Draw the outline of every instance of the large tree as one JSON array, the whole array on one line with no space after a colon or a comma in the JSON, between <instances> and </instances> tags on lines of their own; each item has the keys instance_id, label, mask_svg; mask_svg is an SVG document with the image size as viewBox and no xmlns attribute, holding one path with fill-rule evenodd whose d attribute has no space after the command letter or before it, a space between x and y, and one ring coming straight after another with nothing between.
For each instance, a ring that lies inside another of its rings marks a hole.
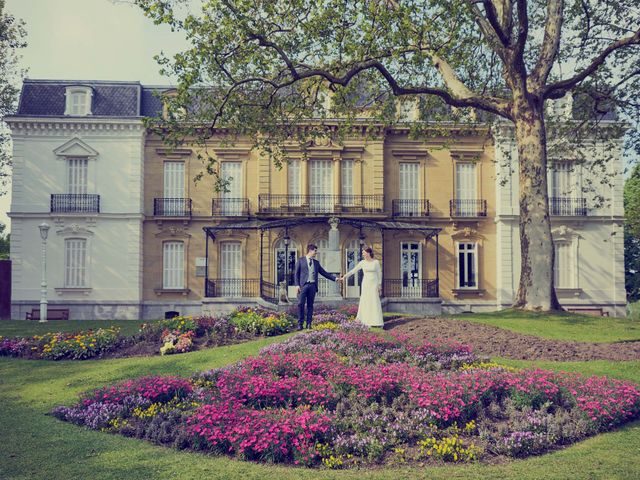
<instances>
[{"instance_id":1,"label":"large tree","mask_svg":"<svg viewBox=\"0 0 640 480\"><path fill-rule=\"evenodd\" d=\"M18 64L19 58L19 49L26 47L24 23L5 11L5 0L0 0L0 120L7 115L14 113L19 92L19 84L23 73ZM8 129L4 123L0 123L0 195L5 194L7 185L10 178L11 157L10 140Z\"/></svg>"},{"instance_id":2,"label":"large tree","mask_svg":"<svg viewBox=\"0 0 640 480\"><path fill-rule=\"evenodd\" d=\"M553 284L554 253L548 210L547 173L547 134L544 101L563 98L570 91L582 91L596 121L564 122L572 127L574 141L603 138L593 127L611 105L637 111L636 93L640 91L640 11L636 0L298 0L210 0L202 3L202 11L192 15L186 0L135 0L153 20L185 31L192 47L170 59L159 57L166 73L178 77L178 87L171 101L168 125L160 126L169 139L177 142L187 134L205 136L217 126L229 127L238 134L250 135L278 161L278 143L318 131L298 128L313 116L325 125L338 116L347 127L366 103L371 121L390 122L398 120L393 97L416 100L420 106L422 128L433 128L443 103L452 108L458 122L475 118L464 111L481 111L512 125L519 159L521 274L515 306L531 310L551 310L559 307ZM184 131L185 106L187 117L199 128ZM334 102L328 109L324 100L330 90ZM609 124L603 135L613 135Z\"/></svg>"},{"instance_id":3,"label":"large tree","mask_svg":"<svg viewBox=\"0 0 640 480\"><path fill-rule=\"evenodd\" d=\"M625 281L627 294L630 301L636 301L640 299L640 164L635 166L630 176L626 179L624 190L625 218L624 240L625 246Z\"/></svg>"}]
</instances>

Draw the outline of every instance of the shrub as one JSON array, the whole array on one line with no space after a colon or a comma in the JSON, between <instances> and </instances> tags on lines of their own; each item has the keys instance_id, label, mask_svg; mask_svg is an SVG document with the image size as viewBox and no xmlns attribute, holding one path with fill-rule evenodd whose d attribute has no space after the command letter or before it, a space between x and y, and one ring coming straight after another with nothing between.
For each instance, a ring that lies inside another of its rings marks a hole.
<instances>
[{"instance_id":1,"label":"shrub","mask_svg":"<svg viewBox=\"0 0 640 480\"><path fill-rule=\"evenodd\" d=\"M272 336L282 334L287 332L294 326L293 318L285 314L278 314L260 309L242 308L231 314L230 321L239 331L259 335Z\"/></svg>"}]
</instances>

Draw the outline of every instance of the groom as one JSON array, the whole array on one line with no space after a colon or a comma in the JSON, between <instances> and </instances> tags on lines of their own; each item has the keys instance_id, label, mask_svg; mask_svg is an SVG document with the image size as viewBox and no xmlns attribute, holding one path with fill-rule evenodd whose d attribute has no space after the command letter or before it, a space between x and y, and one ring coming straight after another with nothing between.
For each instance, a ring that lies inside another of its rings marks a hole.
<instances>
[{"instance_id":1,"label":"groom","mask_svg":"<svg viewBox=\"0 0 640 480\"><path fill-rule=\"evenodd\" d=\"M307 252L306 256L299 258L295 268L295 282L298 292L298 329L302 331L305 314L305 302L307 306L306 317L306 328L310 328L312 319L314 302L316 294L318 290L318 273L326 278L333 281L338 281L335 276L325 271L320 264L315 258L317 253L317 246L313 244L309 244L307 248Z\"/></svg>"}]
</instances>

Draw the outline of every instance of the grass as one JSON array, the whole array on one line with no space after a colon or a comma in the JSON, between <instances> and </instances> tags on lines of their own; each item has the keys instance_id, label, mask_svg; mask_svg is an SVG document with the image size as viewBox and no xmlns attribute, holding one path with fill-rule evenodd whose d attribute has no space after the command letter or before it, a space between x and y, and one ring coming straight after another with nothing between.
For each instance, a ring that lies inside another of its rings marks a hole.
<instances>
[{"instance_id":1,"label":"grass","mask_svg":"<svg viewBox=\"0 0 640 480\"><path fill-rule=\"evenodd\" d=\"M0 335L5 337L41 335L50 332L75 332L81 330L104 328L114 326L120 327L122 334L128 336L137 333L142 323L152 323L155 321L129 320L85 320L49 321L41 324L37 321L15 320L0 321Z\"/></svg>"},{"instance_id":2,"label":"grass","mask_svg":"<svg viewBox=\"0 0 640 480\"><path fill-rule=\"evenodd\" d=\"M465 314L453 317L462 320L489 325L514 331L519 333L533 335L544 338L560 340L570 340L586 342L611 342L640 340L640 318L634 317L619 318L599 317L566 313L560 313L551 315L517 311L513 310L504 310L500 312Z\"/></svg>"},{"instance_id":3,"label":"grass","mask_svg":"<svg viewBox=\"0 0 640 480\"><path fill-rule=\"evenodd\" d=\"M69 479L94 479L98 480L168 478L179 480L200 478L217 479L353 479L368 478L396 480L400 478L459 479L539 479L640 478L640 421L617 431L597 436L565 449L546 455L500 465L470 465L434 467L401 467L354 471L331 471L264 465L163 448L144 441L93 431L60 421L46 414L56 405L73 403L80 392L124 379L151 374L174 374L186 377L195 372L224 365L256 353L265 345L282 340L282 337L272 337L245 343L165 357L142 357L122 359L53 362L0 358L0 430L3 436L0 446L0 478L8 480ZM640 383L640 362L532 362L497 359L503 363L516 366L538 366L555 370L565 370L591 374L604 374ZM600 331L602 324L585 323L584 328ZM6 324L1 323L0 334L6 335ZM524 324L535 327L537 321L532 319Z\"/></svg>"}]
</instances>

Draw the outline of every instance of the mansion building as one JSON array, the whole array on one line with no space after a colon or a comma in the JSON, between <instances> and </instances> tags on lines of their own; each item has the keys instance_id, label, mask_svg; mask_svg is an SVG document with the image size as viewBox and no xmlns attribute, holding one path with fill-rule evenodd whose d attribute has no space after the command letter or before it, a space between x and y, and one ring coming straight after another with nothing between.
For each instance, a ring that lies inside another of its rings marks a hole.
<instances>
[{"instance_id":1,"label":"mansion building","mask_svg":"<svg viewBox=\"0 0 640 480\"><path fill-rule=\"evenodd\" d=\"M383 309L428 314L497 310L512 305L519 281L518 190L517 158L512 129L506 126L448 127L446 137L437 128L417 140L404 126L384 127L362 118L340 142L314 134L305 154L293 145L281 169L269 157L254 150L250 141L224 142L221 132L207 140L207 153L215 158L218 175L229 182L225 192L215 192L213 177L192 181L203 168L200 145L171 148L144 126L143 118L163 115L162 93L170 93L169 87L148 87L136 82L25 80L16 115L6 118L13 136L13 185L11 206L12 318L22 318L40 303L42 269L39 224L48 223L46 278L49 307L68 308L72 319L149 319L181 314L219 313L240 305L273 306L296 302L293 272L297 258L305 254L308 242L319 246L318 258L327 272L344 273L357 264L362 246L372 246L383 268ZM549 174L551 223L556 252L555 284L560 303L569 310L619 316L625 315L621 144L607 167L615 180L598 192L610 200L599 207L581 192L592 176L589 166L570 158L556 160ZM352 276L342 285L320 281L318 302L358 302L360 277ZM604 154L593 147L592 160Z\"/></svg>"}]
</instances>

